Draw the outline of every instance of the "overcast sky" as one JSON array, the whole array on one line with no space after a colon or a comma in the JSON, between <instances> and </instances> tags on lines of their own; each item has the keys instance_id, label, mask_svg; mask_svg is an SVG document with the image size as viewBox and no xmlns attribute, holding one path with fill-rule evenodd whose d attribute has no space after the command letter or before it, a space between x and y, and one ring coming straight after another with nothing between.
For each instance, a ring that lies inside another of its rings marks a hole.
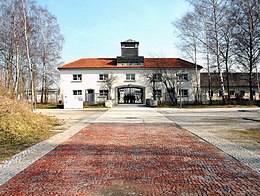
<instances>
[{"instance_id":1,"label":"overcast sky","mask_svg":"<svg viewBox=\"0 0 260 196\"><path fill-rule=\"evenodd\" d=\"M63 62L67 63L81 58L94 57L115 57L120 55L120 42L129 39L133 39L140 42L139 55L150 57L158 55L162 57L179 57L181 56L175 48L174 44L175 40L174 30L171 24L176 19L181 17L188 9L188 4L183 0L37 0L42 6L47 7L50 12L56 16L61 29L61 33L64 35L65 41L63 49Z\"/></svg>"}]
</instances>

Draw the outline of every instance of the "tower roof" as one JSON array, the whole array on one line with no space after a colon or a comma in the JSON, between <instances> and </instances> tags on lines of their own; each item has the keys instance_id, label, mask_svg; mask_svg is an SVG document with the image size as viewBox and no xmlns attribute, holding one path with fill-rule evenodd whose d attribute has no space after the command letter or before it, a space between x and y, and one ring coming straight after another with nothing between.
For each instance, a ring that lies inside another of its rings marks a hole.
<instances>
[{"instance_id":1,"label":"tower roof","mask_svg":"<svg viewBox=\"0 0 260 196\"><path fill-rule=\"evenodd\" d=\"M129 39L127 40L120 43L140 43L137 41L132 39Z\"/></svg>"}]
</instances>

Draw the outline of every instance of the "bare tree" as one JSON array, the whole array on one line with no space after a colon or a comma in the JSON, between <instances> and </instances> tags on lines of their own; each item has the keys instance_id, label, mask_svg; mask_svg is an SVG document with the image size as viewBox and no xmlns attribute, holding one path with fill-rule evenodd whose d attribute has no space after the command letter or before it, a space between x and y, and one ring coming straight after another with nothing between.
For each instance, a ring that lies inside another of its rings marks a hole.
<instances>
[{"instance_id":1,"label":"bare tree","mask_svg":"<svg viewBox=\"0 0 260 196\"><path fill-rule=\"evenodd\" d=\"M208 90L209 102L211 106L212 104L212 96L211 81L210 63L210 56L209 41L209 34L207 24L203 24L205 25L204 29L205 27L204 33L205 31L205 41L206 45L205 43L206 59L207 68L208 78Z\"/></svg>"},{"instance_id":2,"label":"bare tree","mask_svg":"<svg viewBox=\"0 0 260 196\"><path fill-rule=\"evenodd\" d=\"M30 36L32 35L34 28L33 24L29 22L31 21L29 19L32 10L31 10L27 7L31 5L25 0L23 0L21 1L22 23L23 33L25 46L26 56L27 63L28 65L30 81L31 102L31 106L32 110L34 110L36 106L35 95L35 82L33 66L33 62L31 58L30 47Z\"/></svg>"},{"instance_id":3,"label":"bare tree","mask_svg":"<svg viewBox=\"0 0 260 196\"><path fill-rule=\"evenodd\" d=\"M55 73L55 67L58 63L58 60L61 58L60 55L62 48L62 44L64 40L62 35L60 34L60 30L55 17L47 10L43 8L40 8L36 11L38 11L37 18L37 22L39 30L39 38L38 36L39 50L38 52L39 56L39 63L42 64L40 73L41 93L41 103L46 103L47 101L47 92L50 86L54 83L55 83L55 78L53 73Z\"/></svg>"},{"instance_id":4,"label":"bare tree","mask_svg":"<svg viewBox=\"0 0 260 196\"><path fill-rule=\"evenodd\" d=\"M158 58L153 58L153 65L155 68L153 73L146 73L146 75L147 75L145 79L148 80L148 84L150 81L150 86L153 90L153 96L156 96L156 92L155 91L159 84L156 80L155 74L159 74L161 78L160 81L160 83L164 86L171 104L176 105L177 105L177 91L176 80L177 82L176 70L172 69L170 69L167 61L163 58L162 58L156 57Z\"/></svg>"},{"instance_id":5,"label":"bare tree","mask_svg":"<svg viewBox=\"0 0 260 196\"><path fill-rule=\"evenodd\" d=\"M228 64L230 59L230 52L229 54L231 44L230 43L232 31L232 24L227 23L234 16L228 12L230 12L230 0L188 0L194 8L194 9L191 13L187 13L178 24L178 29L183 29L182 34L186 39L190 40L194 39L193 43L197 42L205 46L206 52L207 64L209 64L209 54L214 55L215 57L216 67L219 74L219 80L221 85L222 97L223 103L225 103L225 89L224 82L222 74L224 68L223 63L224 62L226 66L225 67L227 73L229 72L229 68ZM182 22L187 20L188 17L193 23ZM209 89L209 93L211 93L211 89ZM209 81L210 79L210 72L209 74ZM209 67L208 70L209 73Z\"/></svg>"},{"instance_id":6,"label":"bare tree","mask_svg":"<svg viewBox=\"0 0 260 196\"><path fill-rule=\"evenodd\" d=\"M236 60L239 65L241 65L244 72L248 73L249 86L250 92L250 100L253 100L253 73L256 69L259 62L260 52L259 47L260 49L260 19L259 12L260 4L258 0L250 0L246 1L240 0L235 0L234 3L236 11L238 15L237 25L236 26L236 30L234 34L235 44L235 49L234 51L236 56Z\"/></svg>"},{"instance_id":7,"label":"bare tree","mask_svg":"<svg viewBox=\"0 0 260 196\"><path fill-rule=\"evenodd\" d=\"M111 99L112 98L111 93L113 84L117 81L118 77L113 75L113 73L111 74L109 74L107 78L104 79L106 80L102 81L101 87L106 90L108 91L108 99Z\"/></svg>"},{"instance_id":8,"label":"bare tree","mask_svg":"<svg viewBox=\"0 0 260 196\"><path fill-rule=\"evenodd\" d=\"M152 96L153 100L157 100L158 99L157 94L157 90L161 89L162 87L162 77L161 72L160 74L157 68L154 72L152 72L149 70L148 70L143 74L144 78L152 92Z\"/></svg>"},{"instance_id":9,"label":"bare tree","mask_svg":"<svg viewBox=\"0 0 260 196\"><path fill-rule=\"evenodd\" d=\"M200 28L198 28L198 24L199 25L196 14L191 12L187 12L181 19L176 21L172 23L176 30L177 29L178 29L178 33L179 41L177 44L178 48L184 53L184 56L191 60L194 63L195 67L196 74L195 79L196 90L195 95L195 102L200 102L200 96L199 87L199 85L200 87L198 75L199 77L198 62L199 49L201 45L200 39L201 40L200 35L201 37Z\"/></svg>"},{"instance_id":10,"label":"bare tree","mask_svg":"<svg viewBox=\"0 0 260 196\"><path fill-rule=\"evenodd\" d=\"M46 101L46 88L55 83L54 79L56 78L56 67L60 58L60 53L62 48L63 38L60 33L59 27L57 23L56 18L45 9L41 7L33 0L0 0L0 70L2 73L3 82L5 87L16 94L17 98L21 97L25 95L31 93L31 98L32 108L34 108L36 102L35 97L36 88L38 83L42 85Z\"/></svg>"}]
</instances>

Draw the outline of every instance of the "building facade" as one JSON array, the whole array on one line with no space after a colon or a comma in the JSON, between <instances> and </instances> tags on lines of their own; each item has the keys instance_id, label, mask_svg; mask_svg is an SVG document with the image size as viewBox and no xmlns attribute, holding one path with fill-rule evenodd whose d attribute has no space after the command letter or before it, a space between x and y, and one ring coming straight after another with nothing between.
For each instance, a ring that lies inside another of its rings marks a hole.
<instances>
[{"instance_id":1,"label":"building facade","mask_svg":"<svg viewBox=\"0 0 260 196\"><path fill-rule=\"evenodd\" d=\"M246 73L230 73L229 76L230 96L231 100L249 100L250 98L249 79L249 75ZM213 101L217 101L222 100L222 95L221 86L219 80L219 74L217 73L210 73L211 82L210 87L211 85L211 93L212 99ZM202 101L206 103L207 102L209 101L209 80L208 73L201 73L200 80L201 91L202 97ZM260 85L258 75L257 73L253 73L252 79L253 81L253 99L255 100L259 100L260 98L260 91L259 87ZM223 78L225 90L225 97L227 98L228 94L227 91L227 77L226 73L223 73Z\"/></svg>"},{"instance_id":2,"label":"building facade","mask_svg":"<svg viewBox=\"0 0 260 196\"><path fill-rule=\"evenodd\" d=\"M196 98L196 92L198 89L200 73L199 75L200 66L195 67L193 63L177 58L145 58L139 55L139 42L132 40L121 42L121 56L114 58L83 58L59 67L60 75L60 96L64 104L64 108L83 108L83 104L99 104L104 102L105 100L110 99L116 104L145 104L146 99L156 99L162 102L169 101L169 93L174 93L177 101L188 102L194 102ZM173 88L167 87L167 80L175 80Z\"/></svg>"}]
</instances>

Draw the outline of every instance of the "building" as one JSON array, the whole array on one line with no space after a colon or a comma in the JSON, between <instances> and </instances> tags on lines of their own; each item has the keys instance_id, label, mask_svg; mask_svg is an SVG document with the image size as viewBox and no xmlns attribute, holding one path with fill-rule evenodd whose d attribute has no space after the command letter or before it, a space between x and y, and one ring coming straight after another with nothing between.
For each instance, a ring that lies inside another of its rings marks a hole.
<instances>
[{"instance_id":1,"label":"building","mask_svg":"<svg viewBox=\"0 0 260 196\"><path fill-rule=\"evenodd\" d=\"M43 95L43 102L46 103L53 104L57 104L59 100L59 89L53 88L49 89L46 90L46 95ZM36 97L36 101L37 103L41 103L42 99L42 90L38 89L37 90Z\"/></svg>"},{"instance_id":2,"label":"building","mask_svg":"<svg viewBox=\"0 0 260 196\"><path fill-rule=\"evenodd\" d=\"M229 75L230 97L232 100L249 100L250 96L249 83L248 77L249 79L249 77L247 73L230 73ZM212 73L210 74L211 78L211 90L212 100L219 101L217 100L222 100L222 93L220 84L219 79L219 74L217 73ZM203 101L206 102L209 100L209 86L208 73L201 73L200 78L200 82L202 98ZM257 75L257 73L253 73L253 94L254 100L258 100L260 99L259 88L259 83ZM225 91L225 97L229 96L228 95L227 90L227 74L223 72L223 76ZM257 83L258 80L258 84Z\"/></svg>"},{"instance_id":3,"label":"building","mask_svg":"<svg viewBox=\"0 0 260 196\"><path fill-rule=\"evenodd\" d=\"M175 92L177 101L188 102L194 102L196 88L195 81L199 82L199 70L203 67L197 66L197 70L194 64L178 58L144 58L143 56L139 56L139 42L130 39L121 43L121 56L114 58L83 58L67 64L63 65L58 68L60 72L60 89L62 100L64 104L64 108L82 108L84 104L95 104L102 103L106 100L109 99L113 100L114 104L145 104L146 99L155 98L159 99L161 101L169 101L168 93ZM176 80L176 84L174 89L167 89L163 83L162 76L165 74L174 73L175 78L183 80ZM152 87L147 76L152 74L154 77L156 85ZM182 96L180 98L180 92Z\"/></svg>"}]
</instances>

